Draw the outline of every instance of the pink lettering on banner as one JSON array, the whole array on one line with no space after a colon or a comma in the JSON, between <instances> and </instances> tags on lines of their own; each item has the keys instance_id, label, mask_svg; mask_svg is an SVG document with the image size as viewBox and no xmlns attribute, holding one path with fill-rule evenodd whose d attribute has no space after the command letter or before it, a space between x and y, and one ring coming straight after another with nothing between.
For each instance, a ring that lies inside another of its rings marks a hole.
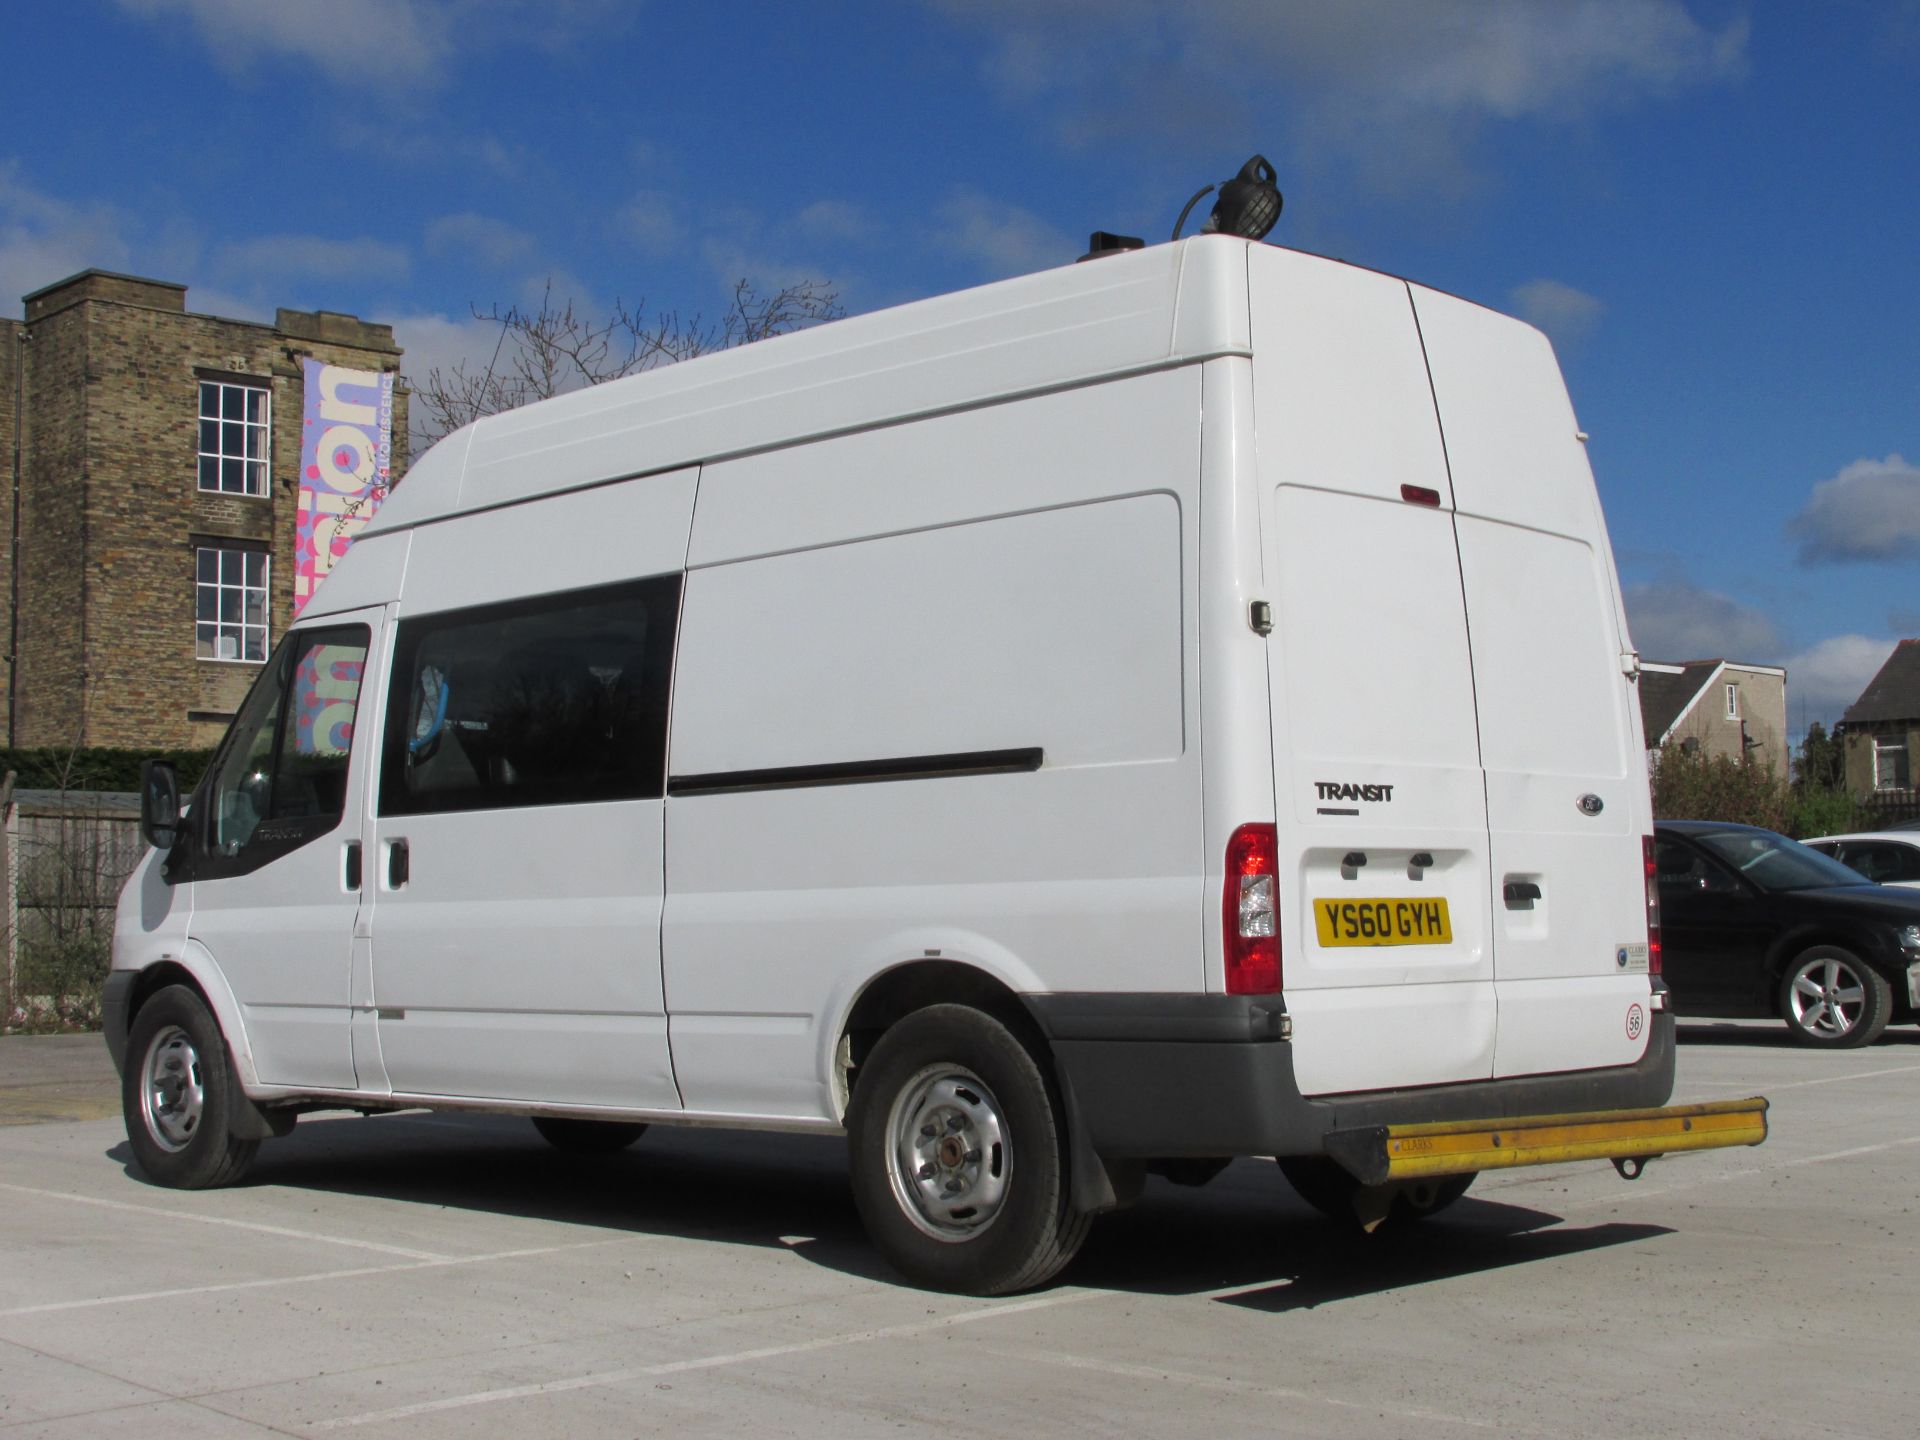
<instances>
[{"instance_id":1,"label":"pink lettering on banner","mask_svg":"<svg viewBox=\"0 0 1920 1440\"><path fill-rule=\"evenodd\" d=\"M391 484L392 373L335 366L311 358L303 360L304 401L299 491L296 506L294 609L297 616L360 530L373 515Z\"/></svg>"}]
</instances>

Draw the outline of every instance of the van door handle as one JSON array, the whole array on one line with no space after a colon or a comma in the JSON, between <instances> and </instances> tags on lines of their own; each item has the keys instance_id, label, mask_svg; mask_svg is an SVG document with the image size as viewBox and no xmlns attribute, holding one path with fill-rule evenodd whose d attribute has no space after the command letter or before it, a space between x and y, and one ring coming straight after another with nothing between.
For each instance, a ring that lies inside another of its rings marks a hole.
<instances>
[{"instance_id":1,"label":"van door handle","mask_svg":"<svg viewBox=\"0 0 1920 1440\"><path fill-rule=\"evenodd\" d=\"M1542 890L1537 883L1530 881L1507 881L1503 887L1504 902L1510 907L1518 907L1527 905L1542 898Z\"/></svg>"},{"instance_id":2,"label":"van door handle","mask_svg":"<svg viewBox=\"0 0 1920 1440\"><path fill-rule=\"evenodd\" d=\"M346 842L344 854L344 886L347 891L357 891L361 889L363 880L362 845L359 840Z\"/></svg>"},{"instance_id":3,"label":"van door handle","mask_svg":"<svg viewBox=\"0 0 1920 1440\"><path fill-rule=\"evenodd\" d=\"M396 890L406 887L410 877L410 855L408 841L404 838L396 838L388 841L387 874L387 889Z\"/></svg>"}]
</instances>

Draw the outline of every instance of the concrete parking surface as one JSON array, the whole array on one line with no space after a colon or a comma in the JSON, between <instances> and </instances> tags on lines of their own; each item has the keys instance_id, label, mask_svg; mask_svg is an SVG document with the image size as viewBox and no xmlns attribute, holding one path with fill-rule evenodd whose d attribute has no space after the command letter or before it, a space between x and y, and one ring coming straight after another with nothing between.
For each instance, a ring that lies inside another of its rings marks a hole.
<instances>
[{"instance_id":1,"label":"concrete parking surface","mask_svg":"<svg viewBox=\"0 0 1920 1440\"><path fill-rule=\"evenodd\" d=\"M1779 1026L1715 1025L1687 1029L1676 1101L1769 1095L1774 1132L1767 1146L1663 1161L1631 1185L1600 1163L1485 1176L1455 1209L1407 1239L1349 1237L1299 1204L1271 1164L1242 1161L1201 1191L1154 1182L1138 1208L1104 1220L1056 1287L1000 1303L926 1294L895 1283L860 1236L837 1141L654 1129L631 1152L589 1163L550 1152L521 1120L425 1115L303 1119L291 1137L265 1146L250 1184L214 1193L161 1191L133 1171L118 1121L65 1114L113 1087L98 1040L0 1040L0 1297L0 1436L385 1436L896 1435L1409 1436L1912 1436L1920 1393L1920 1266L1913 1258L1920 1190L1920 1031L1904 1026L1864 1052L1810 1053L1789 1046ZM36 1087L39 1058L64 1077Z\"/></svg>"}]
</instances>

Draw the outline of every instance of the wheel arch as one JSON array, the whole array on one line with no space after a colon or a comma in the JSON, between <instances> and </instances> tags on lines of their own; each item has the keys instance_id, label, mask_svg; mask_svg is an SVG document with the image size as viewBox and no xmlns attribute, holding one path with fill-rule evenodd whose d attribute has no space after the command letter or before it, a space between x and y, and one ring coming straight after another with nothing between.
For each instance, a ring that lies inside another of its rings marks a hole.
<instances>
[{"instance_id":1,"label":"wheel arch","mask_svg":"<svg viewBox=\"0 0 1920 1440\"><path fill-rule=\"evenodd\" d=\"M1831 947L1845 950L1892 982L1897 978L1888 967L1877 938L1863 929L1842 923L1826 921L1794 928L1775 940L1766 962L1766 976L1769 993L1777 990L1791 964L1807 951L1824 947Z\"/></svg>"},{"instance_id":2,"label":"wheel arch","mask_svg":"<svg viewBox=\"0 0 1920 1440\"><path fill-rule=\"evenodd\" d=\"M1089 1214L1116 1208L1137 1193L1142 1176L1138 1164L1116 1168L1096 1154L1088 1140L1069 1078L1057 1061L1047 1033L1025 998L998 976L969 962L945 958L925 958L902 963L876 974L855 997L838 1029L832 1080L838 1117L844 1122L860 1064L883 1033L897 1021L927 1006L946 1003L967 1005L995 1018L1029 1046L1037 1062L1052 1080L1066 1130L1069 1178L1076 1208Z\"/></svg>"},{"instance_id":3,"label":"wheel arch","mask_svg":"<svg viewBox=\"0 0 1920 1440\"><path fill-rule=\"evenodd\" d=\"M931 958L905 962L876 974L855 997L839 1028L835 1053L835 1104L843 1121L858 1069L880 1036L893 1024L917 1010L941 1003L964 1004L993 1016L1027 1042L1051 1069L1053 1052L1042 1027L1024 1000L1004 980L966 961Z\"/></svg>"},{"instance_id":4,"label":"wheel arch","mask_svg":"<svg viewBox=\"0 0 1920 1440\"><path fill-rule=\"evenodd\" d=\"M259 1083L239 1004L210 954L198 942L189 941L176 952L164 954L138 971L130 992L126 1018L129 1033L141 1007L157 992L175 983L193 989L206 1004L220 1028L243 1092L256 1089Z\"/></svg>"}]
</instances>

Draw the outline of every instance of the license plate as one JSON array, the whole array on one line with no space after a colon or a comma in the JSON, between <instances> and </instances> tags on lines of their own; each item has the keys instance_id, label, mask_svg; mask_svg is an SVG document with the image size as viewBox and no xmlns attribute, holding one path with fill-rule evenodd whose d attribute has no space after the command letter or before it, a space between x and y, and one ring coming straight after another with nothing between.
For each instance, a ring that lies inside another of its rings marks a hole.
<instances>
[{"instance_id":1,"label":"license plate","mask_svg":"<svg viewBox=\"0 0 1920 1440\"><path fill-rule=\"evenodd\" d=\"M1450 944L1452 937L1446 898L1369 898L1348 900L1316 899L1314 909L1319 943L1324 947Z\"/></svg>"}]
</instances>

